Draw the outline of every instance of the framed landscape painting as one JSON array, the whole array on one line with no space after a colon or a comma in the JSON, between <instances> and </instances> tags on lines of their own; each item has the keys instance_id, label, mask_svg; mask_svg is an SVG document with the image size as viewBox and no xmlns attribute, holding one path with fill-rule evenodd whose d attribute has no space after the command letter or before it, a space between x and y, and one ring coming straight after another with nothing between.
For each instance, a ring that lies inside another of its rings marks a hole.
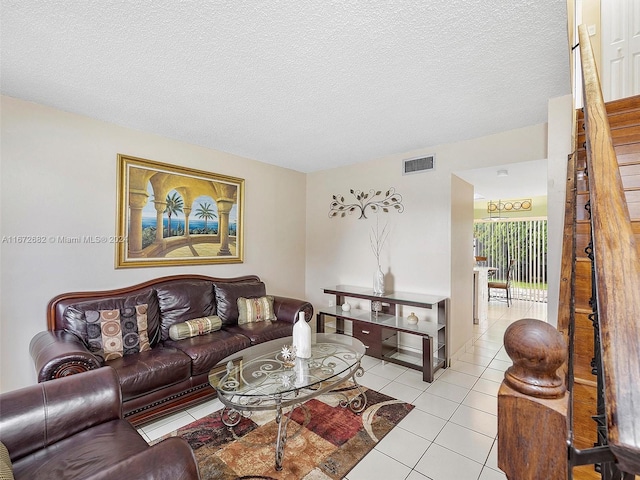
<instances>
[{"instance_id":1,"label":"framed landscape painting","mask_svg":"<svg viewBox=\"0 0 640 480\"><path fill-rule=\"evenodd\" d=\"M117 204L117 238L123 240L116 244L116 268L136 267L239 263L243 262L243 247L244 179L171 165L119 154L118 159Z\"/></svg>"}]
</instances>

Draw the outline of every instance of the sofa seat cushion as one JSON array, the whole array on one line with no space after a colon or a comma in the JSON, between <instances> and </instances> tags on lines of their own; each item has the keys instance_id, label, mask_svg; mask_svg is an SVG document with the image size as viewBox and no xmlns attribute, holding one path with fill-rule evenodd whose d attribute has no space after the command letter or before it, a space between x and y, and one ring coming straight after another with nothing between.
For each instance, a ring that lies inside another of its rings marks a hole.
<instances>
[{"instance_id":1,"label":"sofa seat cushion","mask_svg":"<svg viewBox=\"0 0 640 480\"><path fill-rule=\"evenodd\" d=\"M13 462L14 477L33 480L50 479L80 480L106 469L131 456L147 449L148 445L131 424L124 420L113 420L95 426L57 442L50 447L38 450L32 454L28 455Z\"/></svg>"},{"instance_id":2,"label":"sofa seat cushion","mask_svg":"<svg viewBox=\"0 0 640 480\"><path fill-rule=\"evenodd\" d=\"M191 375L191 359L182 352L174 348L159 346L151 350L129 355L106 362L107 365L115 369L118 374L124 401L146 394L189 379Z\"/></svg>"},{"instance_id":3,"label":"sofa seat cushion","mask_svg":"<svg viewBox=\"0 0 640 480\"><path fill-rule=\"evenodd\" d=\"M192 337L176 341L172 340L165 341L166 346L172 347L180 350L190 357L192 364L192 372L193 376L207 373L224 358L241 350L250 346L251 342L247 337L240 334L223 330L219 330L208 334Z\"/></svg>"},{"instance_id":4,"label":"sofa seat cushion","mask_svg":"<svg viewBox=\"0 0 640 480\"><path fill-rule=\"evenodd\" d=\"M244 335L250 339L252 345L253 345L280 338L290 336L292 335L293 328L293 324L288 322L276 321L263 321L259 322L256 322L233 326L225 327L227 331Z\"/></svg>"}]
</instances>

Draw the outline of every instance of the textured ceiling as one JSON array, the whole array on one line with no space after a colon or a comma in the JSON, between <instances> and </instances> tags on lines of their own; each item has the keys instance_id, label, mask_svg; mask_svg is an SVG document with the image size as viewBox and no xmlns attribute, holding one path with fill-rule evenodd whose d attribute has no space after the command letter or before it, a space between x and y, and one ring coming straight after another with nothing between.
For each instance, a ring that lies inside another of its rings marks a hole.
<instances>
[{"instance_id":1,"label":"textured ceiling","mask_svg":"<svg viewBox=\"0 0 640 480\"><path fill-rule=\"evenodd\" d=\"M139 0L135 2L108 0L0 0L1 93L130 127L305 172L314 171L546 122L548 99L570 93L565 0L437 0L355 1L303 0L260 2L234 0L216 1Z\"/></svg>"}]
</instances>

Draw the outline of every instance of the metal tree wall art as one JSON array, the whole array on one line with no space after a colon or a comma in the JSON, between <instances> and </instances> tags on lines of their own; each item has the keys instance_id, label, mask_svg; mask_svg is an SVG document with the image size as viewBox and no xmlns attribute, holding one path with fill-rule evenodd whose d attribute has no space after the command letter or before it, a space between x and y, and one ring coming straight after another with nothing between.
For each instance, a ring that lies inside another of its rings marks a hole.
<instances>
[{"instance_id":1,"label":"metal tree wall art","mask_svg":"<svg viewBox=\"0 0 640 480\"><path fill-rule=\"evenodd\" d=\"M386 242L389 232L387 223L380 232L379 227L378 220L376 217L376 225L375 230L372 226L370 234L370 240L371 248L374 254L378 268L380 268L380 255L385 242Z\"/></svg>"},{"instance_id":2,"label":"metal tree wall art","mask_svg":"<svg viewBox=\"0 0 640 480\"><path fill-rule=\"evenodd\" d=\"M404 209L402 202L402 196L394 191L396 190L392 187L383 193L381 190L376 191L372 189L367 193L357 190L350 189L350 193L355 197L356 202L352 203L346 203L343 195L334 195L330 207L329 217L345 217L347 213L360 212L359 219L366 219L366 210L369 209L374 213L396 211L401 214Z\"/></svg>"},{"instance_id":3,"label":"metal tree wall art","mask_svg":"<svg viewBox=\"0 0 640 480\"><path fill-rule=\"evenodd\" d=\"M380 259L380 255L385 242L389 233L386 223L381 232L379 229L378 216L376 216L376 228L371 227L370 238L371 248L376 258L377 268L376 272L374 275L373 290L375 294L384 294L384 274L381 268Z\"/></svg>"}]
</instances>

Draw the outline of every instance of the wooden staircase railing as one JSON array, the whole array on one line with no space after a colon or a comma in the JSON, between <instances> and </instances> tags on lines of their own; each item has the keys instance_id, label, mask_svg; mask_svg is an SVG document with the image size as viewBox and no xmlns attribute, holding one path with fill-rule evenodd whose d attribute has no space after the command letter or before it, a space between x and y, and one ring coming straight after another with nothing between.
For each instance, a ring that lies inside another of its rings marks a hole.
<instances>
[{"instance_id":1,"label":"wooden staircase railing","mask_svg":"<svg viewBox=\"0 0 640 480\"><path fill-rule=\"evenodd\" d=\"M584 90L585 153L573 154L569 160L558 323L558 330L538 320L524 319L514 323L505 334L504 345L514 364L507 371L498 396L498 464L510 480L601 478L605 480L630 480L640 473L640 240L640 161L617 162L614 145L637 145L617 150L621 152L640 150L640 98L631 100L638 103L638 110L619 113L614 130L610 127L586 27L580 26L579 31ZM584 342L585 331L592 338Z\"/></svg>"},{"instance_id":2,"label":"wooden staircase railing","mask_svg":"<svg viewBox=\"0 0 640 480\"><path fill-rule=\"evenodd\" d=\"M597 307L594 311L598 325L600 365L596 365L601 376L601 385L604 401L606 424L606 443L613 454L620 471L640 474L640 261L615 153L595 62L585 26L581 26L579 33L583 70L584 110L587 139L587 158L590 199L594 288Z\"/></svg>"}]
</instances>

